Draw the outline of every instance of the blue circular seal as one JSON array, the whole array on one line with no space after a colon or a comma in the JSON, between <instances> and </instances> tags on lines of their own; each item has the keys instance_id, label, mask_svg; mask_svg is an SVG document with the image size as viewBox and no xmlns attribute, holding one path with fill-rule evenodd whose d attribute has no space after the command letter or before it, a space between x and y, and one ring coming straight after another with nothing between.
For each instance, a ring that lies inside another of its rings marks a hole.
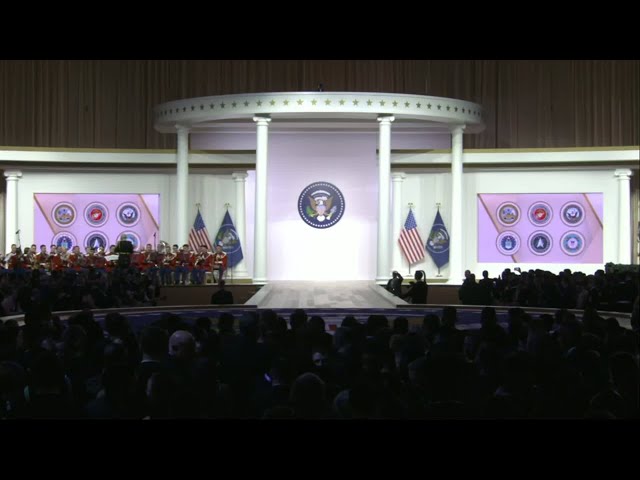
<instances>
[{"instance_id":1,"label":"blue circular seal","mask_svg":"<svg viewBox=\"0 0 640 480\"><path fill-rule=\"evenodd\" d=\"M497 219L502 225L507 226L512 226L519 222L520 216L520 209L515 203L511 202L505 202L500 205L497 210Z\"/></svg>"},{"instance_id":2,"label":"blue circular seal","mask_svg":"<svg viewBox=\"0 0 640 480\"><path fill-rule=\"evenodd\" d=\"M125 238L130 241L133 245L133 247L134 251L135 251L139 250L141 242L140 237L134 232L130 231L126 231L117 236L119 241L123 235L127 237Z\"/></svg>"},{"instance_id":3,"label":"blue circular seal","mask_svg":"<svg viewBox=\"0 0 640 480\"><path fill-rule=\"evenodd\" d=\"M529 249L533 254L541 256L546 255L552 249L553 243L551 236L547 233L543 231L534 231L529 237L528 241L528 245Z\"/></svg>"},{"instance_id":4,"label":"blue circular seal","mask_svg":"<svg viewBox=\"0 0 640 480\"><path fill-rule=\"evenodd\" d=\"M344 198L340 190L332 184L325 182L316 182L307 186L301 193L298 200L298 210L301 217L307 224L315 228L327 228L333 226L342 218L345 208Z\"/></svg>"},{"instance_id":5,"label":"blue circular seal","mask_svg":"<svg viewBox=\"0 0 640 480\"><path fill-rule=\"evenodd\" d=\"M230 223L226 223L221 226L215 239L214 248L219 245L222 246L222 250L228 255L232 255L241 252L241 246L239 236L234 226Z\"/></svg>"},{"instance_id":6,"label":"blue circular seal","mask_svg":"<svg viewBox=\"0 0 640 480\"><path fill-rule=\"evenodd\" d=\"M520 238L515 232L511 231L505 231L497 237L496 244L498 251L504 255L512 255L516 253L520 248L521 244Z\"/></svg>"},{"instance_id":7,"label":"blue circular seal","mask_svg":"<svg viewBox=\"0 0 640 480\"><path fill-rule=\"evenodd\" d=\"M85 237L84 246L93 248L97 251L99 247L107 248L109 244L107 236L103 232L95 231L90 233Z\"/></svg>"},{"instance_id":8,"label":"blue circular seal","mask_svg":"<svg viewBox=\"0 0 640 480\"><path fill-rule=\"evenodd\" d=\"M133 203L127 202L119 206L117 210L117 218L120 224L126 227L130 227L136 225L139 221L141 216L138 206Z\"/></svg>"},{"instance_id":9,"label":"blue circular seal","mask_svg":"<svg viewBox=\"0 0 640 480\"><path fill-rule=\"evenodd\" d=\"M539 202L533 203L529 209L528 214L529 219L532 224L539 227L547 225L551 220L553 215L550 205L545 202Z\"/></svg>"},{"instance_id":10,"label":"blue circular seal","mask_svg":"<svg viewBox=\"0 0 640 480\"><path fill-rule=\"evenodd\" d=\"M75 236L69 232L60 232L54 236L50 244L54 244L58 247L66 247L68 251L70 249L77 244Z\"/></svg>"},{"instance_id":11,"label":"blue circular seal","mask_svg":"<svg viewBox=\"0 0 640 480\"><path fill-rule=\"evenodd\" d=\"M570 227L580 225L584 221L585 215L584 208L580 203L576 202L568 202L562 207L561 212L561 217L563 222Z\"/></svg>"},{"instance_id":12,"label":"blue circular seal","mask_svg":"<svg viewBox=\"0 0 640 480\"><path fill-rule=\"evenodd\" d=\"M90 225L96 227L102 226L107 222L108 218L108 212L107 208L104 204L97 202L92 202L85 208L84 215L85 221Z\"/></svg>"},{"instance_id":13,"label":"blue circular seal","mask_svg":"<svg viewBox=\"0 0 640 480\"><path fill-rule=\"evenodd\" d=\"M449 235L444 225L436 222L433 226L426 244L426 249L432 254L438 254L446 252L449 250Z\"/></svg>"},{"instance_id":14,"label":"blue circular seal","mask_svg":"<svg viewBox=\"0 0 640 480\"><path fill-rule=\"evenodd\" d=\"M75 222L76 216L76 211L74 207L71 203L66 202L62 202L57 204L53 207L52 214L52 218L55 223L59 226L65 227L69 226Z\"/></svg>"},{"instance_id":15,"label":"blue circular seal","mask_svg":"<svg viewBox=\"0 0 640 480\"><path fill-rule=\"evenodd\" d=\"M584 251L585 245L585 240L582 234L576 231L569 231L564 234L561 238L560 243L561 248L564 253L570 256L574 256L578 255Z\"/></svg>"}]
</instances>

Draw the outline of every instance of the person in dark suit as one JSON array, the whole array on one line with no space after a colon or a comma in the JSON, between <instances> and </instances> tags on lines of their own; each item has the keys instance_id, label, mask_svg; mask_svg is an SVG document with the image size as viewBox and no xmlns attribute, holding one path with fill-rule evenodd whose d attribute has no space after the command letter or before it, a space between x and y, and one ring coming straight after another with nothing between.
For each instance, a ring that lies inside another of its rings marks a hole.
<instances>
[{"instance_id":1,"label":"person in dark suit","mask_svg":"<svg viewBox=\"0 0 640 480\"><path fill-rule=\"evenodd\" d=\"M118 267L123 269L129 268L131 260L131 255L134 251L132 242L128 240L126 235L122 235L120 240L117 245L114 252L119 254L118 261Z\"/></svg>"},{"instance_id":2,"label":"person in dark suit","mask_svg":"<svg viewBox=\"0 0 640 480\"><path fill-rule=\"evenodd\" d=\"M428 286L424 278L424 271L418 270L414 274L415 282L411 286L407 292L401 298L405 299L410 298L412 304L427 304Z\"/></svg>"},{"instance_id":3,"label":"person in dark suit","mask_svg":"<svg viewBox=\"0 0 640 480\"><path fill-rule=\"evenodd\" d=\"M225 281L221 279L218 283L219 287L218 291L214 293L211 297L211 304L220 305L229 304L233 304L234 300L232 292L225 290Z\"/></svg>"},{"instance_id":4,"label":"person in dark suit","mask_svg":"<svg viewBox=\"0 0 640 480\"><path fill-rule=\"evenodd\" d=\"M392 279L388 281L386 289L390 292L399 297L401 297L402 293L402 285L403 279L402 275L398 272L394 270Z\"/></svg>"}]
</instances>

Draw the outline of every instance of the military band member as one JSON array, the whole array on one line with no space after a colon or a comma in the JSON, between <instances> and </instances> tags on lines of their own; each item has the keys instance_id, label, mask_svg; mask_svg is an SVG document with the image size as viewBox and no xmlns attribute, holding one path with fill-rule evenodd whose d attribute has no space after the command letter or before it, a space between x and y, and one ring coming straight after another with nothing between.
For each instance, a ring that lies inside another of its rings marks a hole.
<instances>
[{"instance_id":1,"label":"military band member","mask_svg":"<svg viewBox=\"0 0 640 480\"><path fill-rule=\"evenodd\" d=\"M206 271L210 270L211 266L211 261L208 257L212 258L212 254L207 251L206 245L200 245L199 250L195 258L194 266L192 272L191 281L195 284L204 284Z\"/></svg>"},{"instance_id":2,"label":"military band member","mask_svg":"<svg viewBox=\"0 0 640 480\"><path fill-rule=\"evenodd\" d=\"M181 249L178 253L176 260L175 276L176 284L185 285L187 280L188 274L191 268L191 255L188 244L184 244Z\"/></svg>"},{"instance_id":3,"label":"military band member","mask_svg":"<svg viewBox=\"0 0 640 480\"><path fill-rule=\"evenodd\" d=\"M221 242L216 245L216 251L213 255L213 268L212 272L213 278L214 283L217 283L224 278L225 273L227 269L228 259L227 254L223 251Z\"/></svg>"}]
</instances>

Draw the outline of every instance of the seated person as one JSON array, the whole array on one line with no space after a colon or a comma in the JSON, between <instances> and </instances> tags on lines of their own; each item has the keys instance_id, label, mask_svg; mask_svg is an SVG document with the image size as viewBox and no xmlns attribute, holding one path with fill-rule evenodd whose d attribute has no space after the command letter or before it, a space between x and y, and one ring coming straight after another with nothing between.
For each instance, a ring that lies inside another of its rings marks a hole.
<instances>
[{"instance_id":1,"label":"seated person","mask_svg":"<svg viewBox=\"0 0 640 480\"><path fill-rule=\"evenodd\" d=\"M223 251L221 241L216 246L216 250L213 256L212 273L214 283L217 283L223 279L227 268L228 259L227 254Z\"/></svg>"}]
</instances>

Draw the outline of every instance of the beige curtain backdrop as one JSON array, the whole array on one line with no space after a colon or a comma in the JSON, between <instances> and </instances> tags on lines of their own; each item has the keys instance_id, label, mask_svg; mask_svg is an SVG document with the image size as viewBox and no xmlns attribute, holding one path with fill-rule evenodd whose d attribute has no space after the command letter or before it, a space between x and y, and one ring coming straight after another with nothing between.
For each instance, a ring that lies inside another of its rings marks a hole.
<instances>
[{"instance_id":1,"label":"beige curtain backdrop","mask_svg":"<svg viewBox=\"0 0 640 480\"><path fill-rule=\"evenodd\" d=\"M0 61L0 146L90 148L175 148L175 136L159 134L153 128L152 109L157 104L174 99L221 94L268 91L311 91L323 82L325 91L360 91L408 93L461 98L482 104L486 111L487 128L482 134L465 136L465 148L504 148L626 146L639 144L640 61L509 61L347 60L309 61L302 60L116 61L12 61Z\"/></svg>"}]
</instances>

